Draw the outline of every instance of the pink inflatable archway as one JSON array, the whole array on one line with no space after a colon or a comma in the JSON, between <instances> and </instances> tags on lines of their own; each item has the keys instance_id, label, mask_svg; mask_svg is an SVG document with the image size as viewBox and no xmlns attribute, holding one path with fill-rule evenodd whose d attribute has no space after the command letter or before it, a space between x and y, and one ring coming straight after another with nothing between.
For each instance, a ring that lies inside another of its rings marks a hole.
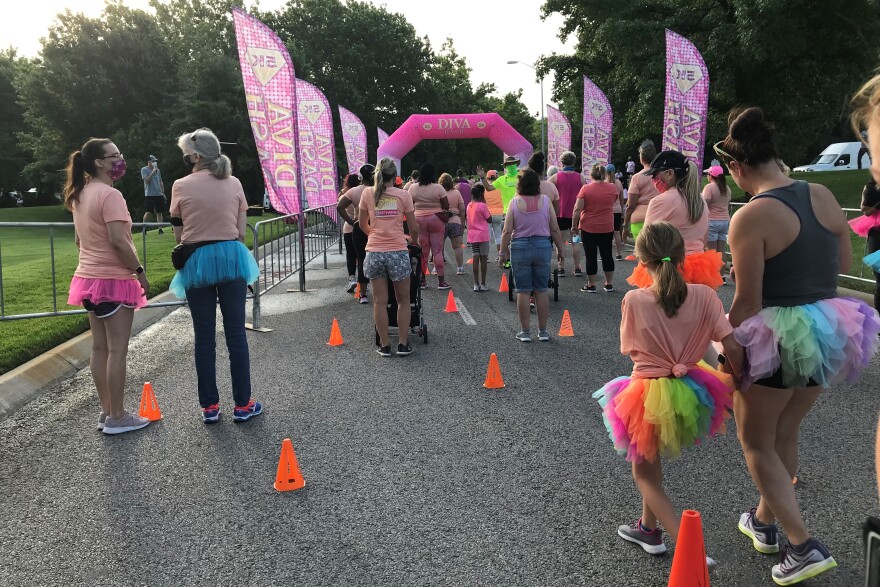
<instances>
[{"instance_id":1,"label":"pink inflatable archway","mask_svg":"<svg viewBox=\"0 0 880 587\"><path fill-rule=\"evenodd\" d=\"M520 167L525 166L533 151L533 146L497 113L479 113L475 114L413 114L378 148L377 161L385 157L394 158L399 170L401 159L422 140L470 139L487 138L502 150L505 155L512 155L520 159Z\"/></svg>"}]
</instances>

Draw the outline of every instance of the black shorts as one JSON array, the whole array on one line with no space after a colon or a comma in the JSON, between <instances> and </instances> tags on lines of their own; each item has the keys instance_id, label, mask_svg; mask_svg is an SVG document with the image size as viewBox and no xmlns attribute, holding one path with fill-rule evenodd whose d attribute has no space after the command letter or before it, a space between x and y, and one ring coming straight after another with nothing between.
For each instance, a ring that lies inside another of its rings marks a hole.
<instances>
[{"instance_id":1,"label":"black shorts","mask_svg":"<svg viewBox=\"0 0 880 587\"><path fill-rule=\"evenodd\" d=\"M570 230L572 226L572 218L568 218L558 217L557 219L558 225L561 231L564 230Z\"/></svg>"},{"instance_id":2,"label":"black shorts","mask_svg":"<svg viewBox=\"0 0 880 587\"><path fill-rule=\"evenodd\" d=\"M621 213L615 213L613 214L614 218L614 231L620 231L622 228L622 222L623 214Z\"/></svg>"},{"instance_id":3,"label":"black shorts","mask_svg":"<svg viewBox=\"0 0 880 587\"><path fill-rule=\"evenodd\" d=\"M777 389L785 389L793 387L784 383L782 370L781 367L771 375L755 381L754 380L753 385L759 385L770 388ZM810 378L806 384L798 387L814 387L819 385L814 379Z\"/></svg>"},{"instance_id":4,"label":"black shorts","mask_svg":"<svg viewBox=\"0 0 880 587\"><path fill-rule=\"evenodd\" d=\"M125 307L129 308L133 307L117 302L113 302L111 301L94 304L89 300L87 299L82 301L83 306L89 313L94 313L97 318L108 318L114 315L120 308Z\"/></svg>"},{"instance_id":5,"label":"black shorts","mask_svg":"<svg viewBox=\"0 0 880 587\"><path fill-rule=\"evenodd\" d=\"M166 198L163 196L150 196L144 198L144 204L146 212L151 213L163 213L165 210Z\"/></svg>"}]
</instances>

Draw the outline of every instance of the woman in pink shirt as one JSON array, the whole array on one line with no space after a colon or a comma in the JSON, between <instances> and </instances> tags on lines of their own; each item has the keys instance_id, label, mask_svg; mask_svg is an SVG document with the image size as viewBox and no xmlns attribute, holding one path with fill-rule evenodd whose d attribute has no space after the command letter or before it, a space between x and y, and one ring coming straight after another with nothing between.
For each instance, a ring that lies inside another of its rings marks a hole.
<instances>
[{"instance_id":1,"label":"woman in pink shirt","mask_svg":"<svg viewBox=\"0 0 880 587\"><path fill-rule=\"evenodd\" d=\"M390 158L382 158L375 173L373 186L363 191L359 206L360 225L368 237L364 270L373 287L373 309L374 319L380 342L376 352L384 357L391 357L388 329L388 279L392 282L398 306L397 312L398 338L397 355L404 356L411 354L412 348L408 341L409 327L411 317L410 300L410 281L412 269L407 244L407 237L403 229L403 219L407 224L412 242L419 242L419 228L410 193L393 186L398 173L395 164Z\"/></svg>"},{"instance_id":2,"label":"woman in pink shirt","mask_svg":"<svg viewBox=\"0 0 880 587\"><path fill-rule=\"evenodd\" d=\"M90 139L80 150L71 154L66 171L67 181L63 192L65 206L72 211L79 254L79 262L71 282L68 305L81 305L87 310L92 335L91 370L101 405L98 428L106 434L117 434L139 429L149 424L149 420L127 412L124 408L124 390L126 374L126 359L131 331L134 309L145 306L149 284L132 241L131 233L132 221L122 194L111 185L126 172L125 160L116 145L108 139Z\"/></svg>"},{"instance_id":3,"label":"woman in pink shirt","mask_svg":"<svg viewBox=\"0 0 880 587\"><path fill-rule=\"evenodd\" d=\"M612 251L614 228L613 206L621 197L615 185L605 182L606 168L601 164L594 164L591 170L592 183L583 186L578 194L572 217L577 218L586 258L588 282L580 290L585 292L596 293L595 279L598 271L597 250L601 257L604 276L604 291L609 292L613 291L613 274L615 266ZM576 228L572 227L572 236L576 235Z\"/></svg>"},{"instance_id":4,"label":"woman in pink shirt","mask_svg":"<svg viewBox=\"0 0 880 587\"><path fill-rule=\"evenodd\" d=\"M573 229L577 230L577 222L573 222L572 215L579 191L584 184L584 177L575 169L576 157L572 151L567 151L560 156L563 169L549 178L549 182L555 185L559 194L559 211L558 222L560 230L565 234ZM574 277L582 276L580 252L581 248L576 241L572 240L571 245L574 267ZM564 254L557 266L559 277L565 277Z\"/></svg>"},{"instance_id":5,"label":"woman in pink shirt","mask_svg":"<svg viewBox=\"0 0 880 587\"><path fill-rule=\"evenodd\" d=\"M248 206L240 181L233 176L229 158L221 152L219 140L210 130L203 128L179 136L178 145L183 154L184 165L191 169L190 174L176 181L172 187L171 222L177 242L192 251L184 265L175 275L169 288L177 297L188 300L195 336L195 363L198 380L198 394L204 423L209 424L218 422L220 417L219 394L216 373L216 308L219 303L229 357L233 401L233 421L242 422L260 414L263 406L252 399L249 350L245 329L245 304L248 285L259 278L259 270L252 254L242 242L246 234L246 211Z\"/></svg>"},{"instance_id":6,"label":"woman in pink shirt","mask_svg":"<svg viewBox=\"0 0 880 587\"><path fill-rule=\"evenodd\" d=\"M430 163L425 163L420 169L418 182L411 185L408 190L411 196L415 209L415 217L419 226L419 245L422 251L421 267L428 267L429 252L433 254L433 261L438 277L438 289L443 290L451 287L445 280L445 267L443 255L443 249L446 233L446 223L450 217L446 210L450 208L445 189L436 182L436 172L434 166ZM422 290L428 287L424 275L420 278Z\"/></svg>"},{"instance_id":7,"label":"woman in pink shirt","mask_svg":"<svg viewBox=\"0 0 880 587\"><path fill-rule=\"evenodd\" d=\"M357 254L353 239L353 227L356 220L356 207L350 198L345 197L346 193L352 189L360 185L360 180L358 174L350 174L345 177L342 189L340 192L337 203L337 213L344 222L343 229L343 237L346 253L346 259L349 278L349 283L346 289L347 293L354 293L358 282L357 277L358 265Z\"/></svg>"},{"instance_id":8,"label":"woman in pink shirt","mask_svg":"<svg viewBox=\"0 0 880 587\"><path fill-rule=\"evenodd\" d=\"M449 218L445 228L445 235L451 242L457 265L456 275L464 275L464 262L462 244L466 218L466 206L462 194L456 189L455 184L451 175L447 173L443 173L440 177L439 181L440 185L444 188L448 203Z\"/></svg>"},{"instance_id":9,"label":"woman in pink shirt","mask_svg":"<svg viewBox=\"0 0 880 587\"><path fill-rule=\"evenodd\" d=\"M624 219L624 232L636 238L644 225L648 207L651 200L658 195L658 191L652 183L651 178L647 173L647 169L656 156L656 148L653 142L646 139L639 148L639 158L644 169L631 177L628 190L627 206Z\"/></svg>"},{"instance_id":10,"label":"woman in pink shirt","mask_svg":"<svg viewBox=\"0 0 880 587\"><path fill-rule=\"evenodd\" d=\"M685 259L685 245L680 233L668 222L645 224L636 242L637 256L654 278L651 288L628 291L623 300L620 332L621 352L633 361L632 376L615 378L593 394L602 408L605 425L617 451L632 463L632 474L643 500L641 516L634 524L618 526L619 537L642 547L648 554L659 555L666 551L659 522L674 541L678 539L679 514L663 487L663 471L660 457L677 458L683 448L687 448L724 431L732 404L733 382L730 377L699 362L710 341L721 341L732 373L739 374L744 353L735 339L721 302L713 290L705 286L686 284L676 267Z\"/></svg>"},{"instance_id":11,"label":"woman in pink shirt","mask_svg":"<svg viewBox=\"0 0 880 587\"><path fill-rule=\"evenodd\" d=\"M731 197L731 189L727 186L723 168L719 165L714 165L709 168L708 182L701 193L709 208L709 224L706 249L718 251L724 257L730 221L729 208Z\"/></svg>"},{"instance_id":12,"label":"woman in pink shirt","mask_svg":"<svg viewBox=\"0 0 880 587\"><path fill-rule=\"evenodd\" d=\"M680 268L687 283L699 283L715 288L722 285L721 269L723 265L721 254L716 251L705 251L705 241L708 229L708 209L699 192L701 180L700 174L693 162L686 159L680 152L668 150L657 155L645 173L652 180L659 195L651 199L645 219L645 226L654 222L667 221L677 228L685 242L686 256ZM651 274L639 263L627 281L636 287L649 287L652 282Z\"/></svg>"}]
</instances>

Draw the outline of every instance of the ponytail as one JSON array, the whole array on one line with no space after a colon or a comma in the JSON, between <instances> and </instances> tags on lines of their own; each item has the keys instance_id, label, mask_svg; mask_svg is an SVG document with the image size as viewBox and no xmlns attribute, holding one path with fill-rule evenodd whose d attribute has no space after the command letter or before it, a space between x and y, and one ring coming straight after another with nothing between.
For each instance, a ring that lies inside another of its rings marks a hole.
<instances>
[{"instance_id":1,"label":"ponytail","mask_svg":"<svg viewBox=\"0 0 880 587\"><path fill-rule=\"evenodd\" d=\"M397 169L393 160L389 158L383 158L380 162L374 173L374 183L373 188L375 205L378 206L379 201L386 189L385 182L392 180L397 177Z\"/></svg>"},{"instance_id":2,"label":"ponytail","mask_svg":"<svg viewBox=\"0 0 880 587\"><path fill-rule=\"evenodd\" d=\"M669 318L674 317L687 298L687 285L679 269L685 258L685 248L683 238L677 229L667 222L656 222L644 226L636 241L636 254L640 261L648 267L653 274L653 290L661 307Z\"/></svg>"},{"instance_id":3,"label":"ponytail","mask_svg":"<svg viewBox=\"0 0 880 587\"><path fill-rule=\"evenodd\" d=\"M94 176L97 172L94 160L104 157L104 146L111 143L110 139L98 138L91 138L79 150L72 153L69 157L68 164L65 170L66 176L66 182L62 192L64 204L67 209L72 211L78 202L82 190L88 182L90 176Z\"/></svg>"},{"instance_id":4,"label":"ponytail","mask_svg":"<svg viewBox=\"0 0 880 587\"><path fill-rule=\"evenodd\" d=\"M700 192L701 177L697 168L693 161L688 161L687 166L687 170L684 176L678 179L676 187L686 202L687 206L689 221L693 224L699 221L703 215L705 203Z\"/></svg>"}]
</instances>

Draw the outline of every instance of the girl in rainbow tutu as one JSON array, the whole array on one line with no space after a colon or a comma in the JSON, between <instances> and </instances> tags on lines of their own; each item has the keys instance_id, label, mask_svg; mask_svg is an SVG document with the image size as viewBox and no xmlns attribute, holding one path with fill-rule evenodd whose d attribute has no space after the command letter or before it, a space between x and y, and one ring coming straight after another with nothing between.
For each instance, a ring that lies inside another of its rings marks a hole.
<instances>
[{"instance_id":1,"label":"girl in rainbow tutu","mask_svg":"<svg viewBox=\"0 0 880 587\"><path fill-rule=\"evenodd\" d=\"M728 411L732 406L733 381L742 363L742 349L736 341L720 300L710 287L700 284L687 284L678 269L685 257L685 243L679 231L669 222L646 223L636 240L636 254L652 279L652 287L629 291L622 301L621 352L631 358L634 365L632 375L614 379L593 394L603 408L603 419L616 449L632 463L632 473L643 499L641 519L629 526L621 525L617 533L623 539L637 544L650 554L661 554L666 551L658 521L674 541L678 538L679 514L662 486L663 473L660 457L677 458L682 449L698 444L705 438L724 432ZM711 341L721 342L731 376L699 362Z\"/></svg>"}]
</instances>

